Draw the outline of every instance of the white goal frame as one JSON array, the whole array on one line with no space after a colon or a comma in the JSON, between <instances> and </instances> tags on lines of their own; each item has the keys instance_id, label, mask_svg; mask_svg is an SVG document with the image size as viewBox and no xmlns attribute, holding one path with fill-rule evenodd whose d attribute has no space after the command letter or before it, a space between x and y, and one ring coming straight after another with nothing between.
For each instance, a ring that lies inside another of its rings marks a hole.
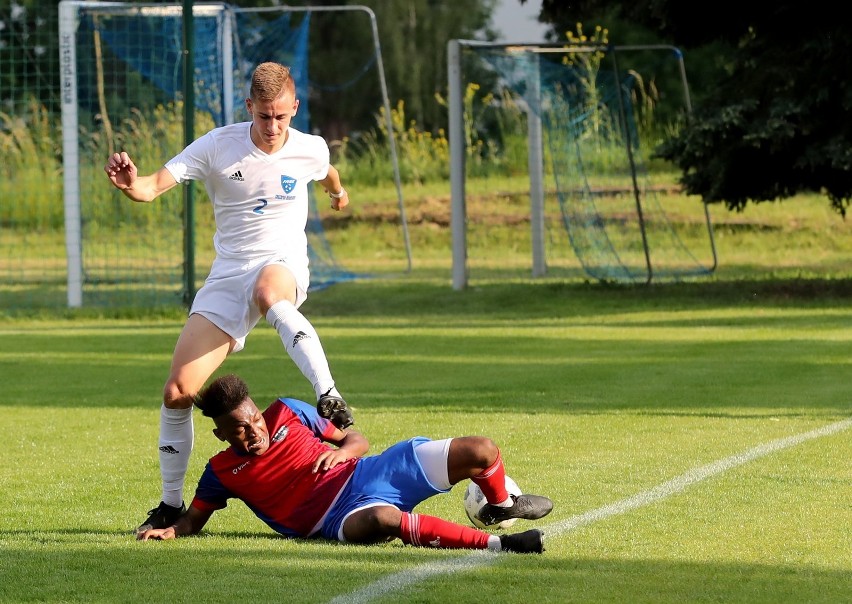
<instances>
[{"instance_id":1,"label":"white goal frame","mask_svg":"<svg viewBox=\"0 0 852 604\"><path fill-rule=\"evenodd\" d=\"M83 287L84 283L80 185L78 100L76 34L80 24L79 13L81 9L94 9L112 11L123 9L142 13L176 16L183 14L183 6L179 4L160 4L87 0L60 0L59 5L59 34L61 114L63 159L63 198L65 221L65 237L67 264L67 306L74 308L83 306ZM225 2L193 2L192 16L224 13L227 17L229 11L252 12L365 12L369 17L384 108L399 211L409 271L412 267L412 253L403 199L400 172L390 104L378 34L376 15L369 7L360 5L248 8L231 7ZM233 74L225 68L223 75L224 87L224 112L229 120L233 114ZM230 65L233 50L230 43L231 18L224 18L223 22L225 65Z\"/></svg>"},{"instance_id":2,"label":"white goal frame","mask_svg":"<svg viewBox=\"0 0 852 604\"><path fill-rule=\"evenodd\" d=\"M465 290L469 282L469 271L467 257L467 217L465 184L466 178L466 149L464 115L464 81L461 64L462 48L499 48L529 51L535 55L566 51L566 44L528 43L503 43L458 39L451 39L447 45L448 68L448 92L450 169L452 260L452 286L454 290ZM542 123L540 114L527 102L528 128L527 132L532 259L531 277L544 277L547 272L545 245L544 179ZM685 108L689 114L693 110L682 55L676 47L665 45L625 45L609 47L614 51L645 50L673 50L678 57L678 66L683 87ZM708 232L712 258L711 273L717 265L715 244L709 210L704 203L704 217ZM533 75L528 83L530 99L534 102L540 98L540 82L537 76L538 61L532 63ZM594 46L571 46L571 50L594 51ZM648 262L648 282L652 280L653 272ZM648 258L643 226L643 244Z\"/></svg>"},{"instance_id":3,"label":"white goal frame","mask_svg":"<svg viewBox=\"0 0 852 604\"><path fill-rule=\"evenodd\" d=\"M461 60L462 47L523 47L527 44L500 44L471 40L453 39L448 42L448 89L450 168L452 260L452 286L455 291L467 288L469 277L467 258L467 220L465 183L466 175L466 142L464 136L464 87ZM540 277L546 275L545 242L544 184L542 129L540 114L528 107L528 166L530 182L532 261L532 277ZM537 98L539 78L532 78L531 94ZM530 47L541 48L540 44L531 44Z\"/></svg>"}]
</instances>

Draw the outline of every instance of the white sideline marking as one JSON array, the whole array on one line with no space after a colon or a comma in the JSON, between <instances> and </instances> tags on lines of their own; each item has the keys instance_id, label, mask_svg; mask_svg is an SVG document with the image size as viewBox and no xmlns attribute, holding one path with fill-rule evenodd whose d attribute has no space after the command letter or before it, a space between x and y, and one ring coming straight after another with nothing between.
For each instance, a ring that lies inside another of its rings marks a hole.
<instances>
[{"instance_id":1,"label":"white sideline marking","mask_svg":"<svg viewBox=\"0 0 852 604\"><path fill-rule=\"evenodd\" d=\"M625 499L567 519L546 527L544 536L553 537L565 533L579 527L659 501L684 490L689 486L772 453L795 446L807 441L836 433L852 427L852 417L805 433L768 442L745 451L694 469L652 488ZM505 555L485 550L478 550L459 557L425 564L385 577L351 593L335 597L329 604L356 604L365 603L389 593L397 591L433 576L461 572L491 564Z\"/></svg>"},{"instance_id":2,"label":"white sideline marking","mask_svg":"<svg viewBox=\"0 0 852 604\"><path fill-rule=\"evenodd\" d=\"M830 435L852 427L852 417L812 431L768 442L740 453L691 470L673 479L626 499L568 519L547 528L546 535L559 534L604 518L629 511L660 500L684 490L691 485L764 456L802 443L817 438Z\"/></svg>"}]
</instances>

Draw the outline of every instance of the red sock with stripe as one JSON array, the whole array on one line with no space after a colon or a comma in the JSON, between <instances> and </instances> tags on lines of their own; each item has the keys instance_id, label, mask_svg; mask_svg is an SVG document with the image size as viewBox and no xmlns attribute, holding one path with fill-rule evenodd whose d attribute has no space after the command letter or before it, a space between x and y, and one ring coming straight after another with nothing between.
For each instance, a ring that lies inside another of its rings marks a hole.
<instances>
[{"instance_id":1,"label":"red sock with stripe","mask_svg":"<svg viewBox=\"0 0 852 604\"><path fill-rule=\"evenodd\" d=\"M422 547L445 548L486 549L488 545L489 533L432 516L413 513L402 512L400 528L400 538L406 544Z\"/></svg>"},{"instance_id":2,"label":"red sock with stripe","mask_svg":"<svg viewBox=\"0 0 852 604\"><path fill-rule=\"evenodd\" d=\"M492 504L499 504L504 502L510 497L505 485L505 469L503 464L502 457L498 449L497 459L481 473L471 478L472 481L479 486L488 502Z\"/></svg>"}]
</instances>

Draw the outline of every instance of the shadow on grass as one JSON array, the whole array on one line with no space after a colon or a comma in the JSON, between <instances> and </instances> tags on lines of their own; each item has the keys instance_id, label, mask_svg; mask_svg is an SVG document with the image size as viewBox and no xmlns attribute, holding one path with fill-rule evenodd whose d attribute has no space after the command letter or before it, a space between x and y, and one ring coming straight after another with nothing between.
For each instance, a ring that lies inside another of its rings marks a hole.
<instances>
[{"instance_id":1,"label":"shadow on grass","mask_svg":"<svg viewBox=\"0 0 852 604\"><path fill-rule=\"evenodd\" d=\"M826 308L848 308L852 293L852 278L713 279L674 283L628 284L603 283L579 277L530 279L526 272L481 269L477 280L460 292L451 288L450 275L424 280L403 277L366 279L334 284L312 291L302 310L310 316L396 316L464 314L486 308L497 316L533 316L552 311L554 306L573 314L601 314L653 308L673 310L751 305L787 307L816 305ZM31 319L129 319L162 318L183 320L187 314L178 294L171 295L167 304L152 298L151 303L126 306L104 302L78 309L61 308L54 296L34 291L18 291L19 300L5 305L0 314L0 320Z\"/></svg>"},{"instance_id":2,"label":"shadow on grass","mask_svg":"<svg viewBox=\"0 0 852 604\"><path fill-rule=\"evenodd\" d=\"M813 334L842 333L852 316L852 280L739 282L620 287L597 284L535 283L487 283L459 293L442 284L394 281L340 284L311 296L303 308L320 333L336 379L356 407L378 411L442 407L466 412L522 409L526 413L577 413L623 411L693 413L803 409L845 414L849 411L841 372L848 366L848 341L842 337L821 339ZM173 310L165 316L144 315L148 320L114 322L82 313L65 321L0 322L0 373L15 378L6 381L0 406L27 405L92 408L156 408L183 317ZM217 374L234 372L244 377L256 395L311 397L310 387L287 356L275 331L262 322L248 338L246 350L227 359ZM723 316L700 314L700 310L724 310ZM673 333L652 331L655 327L674 329Z\"/></svg>"},{"instance_id":3,"label":"shadow on grass","mask_svg":"<svg viewBox=\"0 0 852 604\"><path fill-rule=\"evenodd\" d=\"M452 569L454 559L467 553L404 547L399 543L365 546L310 542L239 533L219 535L215 538L129 544L123 539L103 541L116 534L71 529L55 531L0 531L0 537L5 543L0 555L0 601L209 602L267 601L272 593L278 601L321 602L346 595L400 572L422 570L424 564L441 563ZM464 601L514 602L522 592L540 602L839 602L848 600L852 582L848 569L829 569L797 564L778 564L729 561L688 562L652 559L571 558L547 552L541 556L499 555L497 562L481 569L458 567L464 573L444 572L413 583L402 581L385 596L428 602Z\"/></svg>"},{"instance_id":4,"label":"shadow on grass","mask_svg":"<svg viewBox=\"0 0 852 604\"><path fill-rule=\"evenodd\" d=\"M309 298L304 308L306 313L314 317L373 316L462 315L531 318L547 315L596 316L617 313L653 310L668 311L705 309L725 307L764 306L785 308L803 306L849 309L852 298L852 279L789 279L785 280L750 280L638 285L622 285L593 282L565 282L548 280L512 282L478 282L461 291L453 290L448 284L399 281L356 282L331 287Z\"/></svg>"}]
</instances>

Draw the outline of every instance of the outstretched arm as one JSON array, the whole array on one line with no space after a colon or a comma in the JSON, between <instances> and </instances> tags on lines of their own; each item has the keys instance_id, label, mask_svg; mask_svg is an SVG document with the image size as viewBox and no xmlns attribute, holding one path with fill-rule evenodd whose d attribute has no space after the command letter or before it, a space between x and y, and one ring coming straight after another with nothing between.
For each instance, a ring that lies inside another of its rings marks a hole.
<instances>
[{"instance_id":1,"label":"outstretched arm","mask_svg":"<svg viewBox=\"0 0 852 604\"><path fill-rule=\"evenodd\" d=\"M172 539L182 536L197 534L203 527L212 515L212 511L208 512L200 510L194 506L190 506L188 510L180 516L176 522L171 526L163 529L150 529L137 534L137 540L141 540L145 541L150 539L161 540Z\"/></svg>"},{"instance_id":2,"label":"outstretched arm","mask_svg":"<svg viewBox=\"0 0 852 604\"><path fill-rule=\"evenodd\" d=\"M133 201L142 202L150 202L163 193L174 187L177 183L171 173L164 167L151 175L139 176L137 168L126 152L111 154L104 169L111 183Z\"/></svg>"},{"instance_id":3,"label":"outstretched arm","mask_svg":"<svg viewBox=\"0 0 852 604\"><path fill-rule=\"evenodd\" d=\"M331 443L337 445L338 449L333 449L323 452L315 461L313 467L313 472L326 471L341 463L353 458L361 457L369 450L369 441L360 433L350 429L343 431L336 428L334 433L325 440Z\"/></svg>"}]
</instances>

